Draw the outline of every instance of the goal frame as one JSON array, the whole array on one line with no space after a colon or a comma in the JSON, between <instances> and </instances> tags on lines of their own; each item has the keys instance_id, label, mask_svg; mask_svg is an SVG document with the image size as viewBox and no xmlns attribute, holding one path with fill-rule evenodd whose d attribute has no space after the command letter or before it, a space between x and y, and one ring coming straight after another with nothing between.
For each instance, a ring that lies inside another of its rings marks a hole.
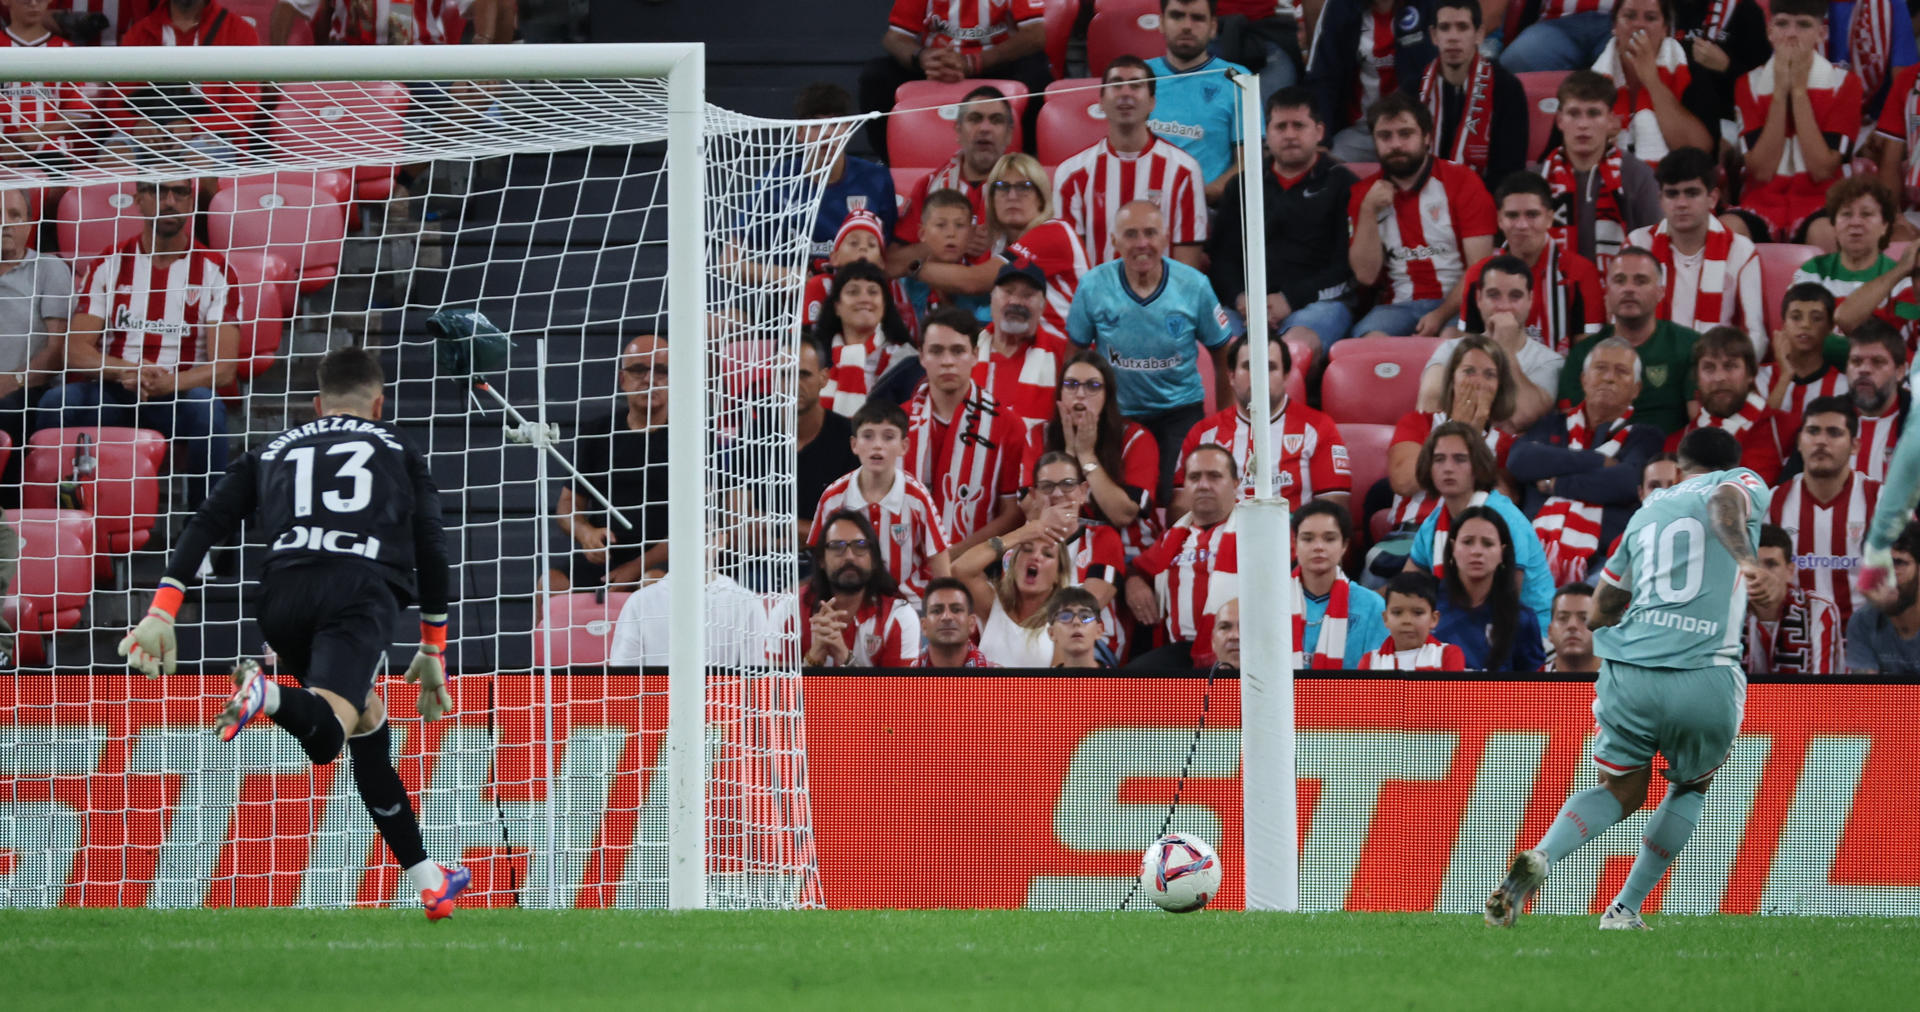
<instances>
[{"instance_id":1,"label":"goal frame","mask_svg":"<svg viewBox=\"0 0 1920 1012\"><path fill-rule=\"evenodd\" d=\"M86 47L13 49L0 65L0 80L93 82L300 81L404 81L663 78L668 82L666 161L670 255L666 276L667 332L705 345L705 55L703 43L601 43L492 46L348 47L118 47L107 54ZM669 910L706 907L707 826L705 796L706 712L704 598L711 564L705 551L695 552L698 565L677 564L669 569L671 639L666 760L670 791L667 877ZM702 545L706 497L703 490L707 355L680 355L669 373L669 485L668 534L671 543Z\"/></svg>"}]
</instances>

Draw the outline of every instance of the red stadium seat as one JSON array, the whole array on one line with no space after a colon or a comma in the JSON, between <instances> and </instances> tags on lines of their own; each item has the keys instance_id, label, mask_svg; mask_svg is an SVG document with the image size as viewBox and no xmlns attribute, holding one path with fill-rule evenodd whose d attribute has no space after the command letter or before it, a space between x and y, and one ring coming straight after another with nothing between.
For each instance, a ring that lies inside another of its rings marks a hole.
<instances>
[{"instance_id":1,"label":"red stadium seat","mask_svg":"<svg viewBox=\"0 0 1920 1012\"><path fill-rule=\"evenodd\" d=\"M1408 359L1417 356L1422 364L1443 341L1438 337L1397 336L1393 337L1370 337L1343 339L1332 345L1328 354L1330 359L1339 359L1349 355L1365 353L1375 355L1396 354Z\"/></svg>"},{"instance_id":2,"label":"red stadium seat","mask_svg":"<svg viewBox=\"0 0 1920 1012\"><path fill-rule=\"evenodd\" d=\"M1363 180L1379 171L1379 164L1375 162L1346 162L1345 165L1357 180Z\"/></svg>"},{"instance_id":3,"label":"red stadium seat","mask_svg":"<svg viewBox=\"0 0 1920 1012\"><path fill-rule=\"evenodd\" d=\"M309 187L344 205L353 198L353 174L345 170L327 170L305 171L284 170L275 172L235 177L220 177L217 182L217 192L231 189L238 185L259 184L270 186L289 185Z\"/></svg>"},{"instance_id":4,"label":"red stadium seat","mask_svg":"<svg viewBox=\"0 0 1920 1012\"><path fill-rule=\"evenodd\" d=\"M298 295L297 280L284 258L275 253L258 250L234 250L225 256L238 281L241 303L240 330L241 358L236 367L236 380L247 380L269 368L275 360L285 330L295 312ZM221 391L222 396L237 396L237 385Z\"/></svg>"},{"instance_id":5,"label":"red stadium seat","mask_svg":"<svg viewBox=\"0 0 1920 1012\"><path fill-rule=\"evenodd\" d=\"M1910 244L1905 241L1890 242L1884 251L1885 255L1895 260L1899 260Z\"/></svg>"},{"instance_id":6,"label":"red stadium seat","mask_svg":"<svg viewBox=\"0 0 1920 1012\"><path fill-rule=\"evenodd\" d=\"M551 663L554 667L605 665L610 653L615 623L629 593L607 592L603 602L594 591L549 595L545 600L545 614L533 634L535 664L546 663L546 630L552 630L554 652Z\"/></svg>"},{"instance_id":7,"label":"red stadium seat","mask_svg":"<svg viewBox=\"0 0 1920 1012\"><path fill-rule=\"evenodd\" d=\"M44 662L47 653L44 635L77 626L93 586L92 519L82 511L32 508L7 511L6 519L15 525L20 541L19 566L4 611L17 633L16 658L21 664L36 665Z\"/></svg>"},{"instance_id":8,"label":"red stadium seat","mask_svg":"<svg viewBox=\"0 0 1920 1012\"><path fill-rule=\"evenodd\" d=\"M1036 132L1036 157L1049 168L1049 177L1053 177L1052 167L1108 136L1104 113L1099 104L1098 79L1057 80L1046 88L1046 101L1040 110Z\"/></svg>"},{"instance_id":9,"label":"red stadium seat","mask_svg":"<svg viewBox=\"0 0 1920 1012\"><path fill-rule=\"evenodd\" d=\"M893 182L897 217L904 217L909 211L912 191L920 179L929 174L931 168L913 167L891 167L889 171Z\"/></svg>"},{"instance_id":10,"label":"red stadium seat","mask_svg":"<svg viewBox=\"0 0 1920 1012\"><path fill-rule=\"evenodd\" d=\"M133 194L134 183L128 181L77 187L69 190L62 196L56 212L56 232L60 253L70 259L94 258L108 252L141 233L145 220L135 206Z\"/></svg>"},{"instance_id":11,"label":"red stadium seat","mask_svg":"<svg viewBox=\"0 0 1920 1012\"><path fill-rule=\"evenodd\" d=\"M224 251L233 249L271 251L284 256L299 276L299 291L307 294L331 283L335 277L345 235L344 207L307 187L249 183L216 193L207 215L208 233L215 248Z\"/></svg>"},{"instance_id":12,"label":"red stadium seat","mask_svg":"<svg viewBox=\"0 0 1920 1012\"><path fill-rule=\"evenodd\" d=\"M4 431L0 431L0 471L4 471L14 450L14 444L11 436Z\"/></svg>"},{"instance_id":13,"label":"red stadium seat","mask_svg":"<svg viewBox=\"0 0 1920 1012\"><path fill-rule=\"evenodd\" d=\"M1538 162L1544 158L1558 108L1557 89L1569 71L1534 71L1516 74L1526 93L1528 117L1527 161Z\"/></svg>"},{"instance_id":14,"label":"red stadium seat","mask_svg":"<svg viewBox=\"0 0 1920 1012\"><path fill-rule=\"evenodd\" d=\"M1165 40L1160 32L1159 0L1099 0L1088 28L1087 41L1089 72L1096 77L1101 77L1114 57L1128 53L1146 60L1165 55Z\"/></svg>"},{"instance_id":15,"label":"red stadium seat","mask_svg":"<svg viewBox=\"0 0 1920 1012\"><path fill-rule=\"evenodd\" d=\"M1352 478L1352 510L1359 510L1371 486L1386 477L1388 450L1395 425L1390 424L1337 422L1343 443L1347 446Z\"/></svg>"},{"instance_id":16,"label":"red stadium seat","mask_svg":"<svg viewBox=\"0 0 1920 1012\"><path fill-rule=\"evenodd\" d=\"M273 110L272 142L290 155L344 157L365 163L354 169L355 200L362 202L384 201L391 196L394 179L393 168L402 147L403 120L410 99L406 86L393 82L290 83L281 89L281 101Z\"/></svg>"},{"instance_id":17,"label":"red stadium seat","mask_svg":"<svg viewBox=\"0 0 1920 1012\"><path fill-rule=\"evenodd\" d=\"M1416 404L1421 371L1433 348L1429 343L1411 344L1404 347L1384 347L1363 349L1334 356L1322 377L1322 406L1337 422L1393 425ZM1335 344L1336 349L1350 341Z\"/></svg>"},{"instance_id":18,"label":"red stadium seat","mask_svg":"<svg viewBox=\"0 0 1920 1012\"><path fill-rule=\"evenodd\" d=\"M976 88L984 86L996 88L1007 98L1014 115L1012 150L1022 150L1023 139L1019 126L1028 102L1027 85L1018 81L1002 79L971 79L951 84L928 81L907 82L896 88L894 114L889 125L889 154L895 166L935 168L945 164L958 149L956 123L961 99Z\"/></svg>"},{"instance_id":19,"label":"red stadium seat","mask_svg":"<svg viewBox=\"0 0 1920 1012\"><path fill-rule=\"evenodd\" d=\"M1768 334L1781 326L1782 319L1780 300L1791 283L1792 274L1809 260L1822 254L1820 248L1812 245L1791 243L1756 243L1756 255L1760 263L1763 290L1762 294Z\"/></svg>"},{"instance_id":20,"label":"red stadium seat","mask_svg":"<svg viewBox=\"0 0 1920 1012\"><path fill-rule=\"evenodd\" d=\"M80 502L90 517L94 532L89 543L101 549L101 569L109 568L112 559L143 547L149 539L157 516L167 445L163 435L151 430L115 427L41 429L30 437L23 472L22 502L25 507L47 509L59 506L59 484L70 479L81 435L85 433L96 461L94 480L79 485Z\"/></svg>"},{"instance_id":21,"label":"red stadium seat","mask_svg":"<svg viewBox=\"0 0 1920 1012\"><path fill-rule=\"evenodd\" d=\"M1081 11L1083 0L1045 0L1044 21L1046 39L1045 47L1054 79L1066 77L1066 62L1071 36Z\"/></svg>"}]
</instances>

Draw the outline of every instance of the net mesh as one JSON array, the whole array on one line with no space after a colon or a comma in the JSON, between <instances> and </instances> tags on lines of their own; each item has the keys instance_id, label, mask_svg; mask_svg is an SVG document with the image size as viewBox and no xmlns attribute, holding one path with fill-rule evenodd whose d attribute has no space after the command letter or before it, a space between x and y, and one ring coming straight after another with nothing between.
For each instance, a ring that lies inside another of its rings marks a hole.
<instances>
[{"instance_id":1,"label":"net mesh","mask_svg":"<svg viewBox=\"0 0 1920 1012\"><path fill-rule=\"evenodd\" d=\"M413 693L395 677L382 679L400 767L434 858L472 868L479 905L658 906L667 902L666 676L639 667L665 665L667 584L650 580L667 538L665 429L634 431L666 402L667 353L633 337L665 333L669 262L704 253L705 332L670 334L677 360L705 359L704 456L696 462L706 500L703 545L673 552L677 562L708 555L708 904L729 907L818 906L799 681L763 617L793 585L794 355L792 344L818 191L847 133L707 110L704 233L669 234L666 80L21 86L44 104L0 141L10 271L0 274L0 309L32 326L4 332L0 411L12 438L3 489L20 549L5 608L19 669L0 729L0 906L81 902L155 906L409 903L413 895L340 768L309 769L289 736L264 728L223 746L208 731L236 657L261 655L258 532L213 551L179 618L180 674L152 682L130 677L113 647L146 606L170 545L228 459L313 416L314 364L327 349L353 343L378 351L389 375L387 413L427 455L441 491L456 597L450 635L457 713L431 725L413 718ZM481 376L525 421L438 365L426 319L445 308L475 309L513 341L508 362ZM397 624L388 670L397 674L412 654L412 616ZM183 232L212 257L148 258ZM613 496L625 528L585 495L586 484ZM605 559L590 551L589 529L613 532ZM567 477L546 442L587 479Z\"/></svg>"}]
</instances>

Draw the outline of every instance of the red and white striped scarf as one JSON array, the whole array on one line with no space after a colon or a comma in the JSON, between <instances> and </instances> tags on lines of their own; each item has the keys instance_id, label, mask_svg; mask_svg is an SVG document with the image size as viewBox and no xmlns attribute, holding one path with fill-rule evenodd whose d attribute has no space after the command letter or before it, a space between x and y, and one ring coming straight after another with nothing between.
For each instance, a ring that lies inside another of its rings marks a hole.
<instances>
[{"instance_id":1,"label":"red and white striped scarf","mask_svg":"<svg viewBox=\"0 0 1920 1012\"><path fill-rule=\"evenodd\" d=\"M1833 628L1837 608L1823 599L1813 599L1798 586L1789 588L1778 621L1770 624L1749 610L1746 626L1745 666L1749 672L1784 674L1835 674L1844 672L1828 670L1832 665L1832 642L1839 631Z\"/></svg>"},{"instance_id":2,"label":"red and white striped scarf","mask_svg":"<svg viewBox=\"0 0 1920 1012\"><path fill-rule=\"evenodd\" d=\"M1302 650L1306 628L1306 596L1297 567L1292 576L1293 600L1293 665L1296 670L1339 670L1344 668L1344 653L1349 614L1350 584L1345 575L1336 570L1336 579L1329 592L1327 607L1321 623L1315 649L1310 657L1304 656ZM1329 653L1329 644L1334 644L1333 651Z\"/></svg>"},{"instance_id":3,"label":"red and white striped scarf","mask_svg":"<svg viewBox=\"0 0 1920 1012\"><path fill-rule=\"evenodd\" d=\"M1567 282L1560 261L1563 243L1558 239L1550 237L1542 253L1542 268L1536 275L1535 298L1543 308L1540 339L1549 348L1564 357L1570 350L1572 345L1586 336L1584 319L1573 317L1570 301L1578 293L1575 287Z\"/></svg>"},{"instance_id":4,"label":"red and white striped scarf","mask_svg":"<svg viewBox=\"0 0 1920 1012\"><path fill-rule=\"evenodd\" d=\"M1712 0L1698 32L1701 36L1717 44L1722 44L1727 39L1732 21L1741 0Z\"/></svg>"},{"instance_id":5,"label":"red and white striped scarf","mask_svg":"<svg viewBox=\"0 0 1920 1012\"><path fill-rule=\"evenodd\" d=\"M1434 59L1425 71L1420 90L1421 101L1427 105L1435 123L1431 145L1435 157L1467 166L1477 172L1484 172L1487 166L1493 115L1492 63L1476 54L1469 65L1460 122L1450 151L1442 149L1442 130L1445 82L1440 73L1439 59Z\"/></svg>"},{"instance_id":6,"label":"red and white striped scarf","mask_svg":"<svg viewBox=\"0 0 1920 1012\"><path fill-rule=\"evenodd\" d=\"M1734 234L1715 217L1710 215L1695 294L1692 320L1674 321L1682 326L1692 327L1695 321L1721 321L1723 300L1733 286L1729 263ZM1672 303L1677 284L1674 254L1667 221L1663 219L1654 229L1651 250L1667 275L1664 295L1657 311L1660 319L1672 320Z\"/></svg>"},{"instance_id":7,"label":"red and white striped scarf","mask_svg":"<svg viewBox=\"0 0 1920 1012\"><path fill-rule=\"evenodd\" d=\"M1851 68L1862 80L1862 95L1872 97L1886 80L1890 69L1892 38L1892 15L1889 0L1856 0L1848 32L1849 61Z\"/></svg>"},{"instance_id":8,"label":"red and white striped scarf","mask_svg":"<svg viewBox=\"0 0 1920 1012\"><path fill-rule=\"evenodd\" d=\"M1603 277L1610 261L1624 243L1626 231L1621 198L1623 191L1621 150L1614 144L1595 167L1597 191L1594 195L1594 260ZM1553 224L1551 234L1554 240L1577 248L1576 208L1580 198L1578 179L1562 147L1551 151L1541 171L1552 193Z\"/></svg>"},{"instance_id":9,"label":"red and white striped scarf","mask_svg":"<svg viewBox=\"0 0 1920 1012\"><path fill-rule=\"evenodd\" d=\"M1905 195L1910 203L1920 196L1920 78L1916 78L1917 86L1904 96L1888 96L1888 102L1898 101L1902 103L1906 147L1905 156L1907 160L1904 177Z\"/></svg>"},{"instance_id":10,"label":"red and white striped scarf","mask_svg":"<svg viewBox=\"0 0 1920 1012\"><path fill-rule=\"evenodd\" d=\"M1556 586L1584 580L1590 561L1599 548L1603 508L1580 500L1556 496L1548 498L1535 517L1534 528L1542 544ZM1582 403L1567 419L1567 448L1573 450L1591 450L1610 460L1617 457L1630 427L1631 407L1622 415L1611 434L1597 445L1593 444L1593 431L1587 421Z\"/></svg>"},{"instance_id":11,"label":"red and white striped scarf","mask_svg":"<svg viewBox=\"0 0 1920 1012\"><path fill-rule=\"evenodd\" d=\"M1434 577L1444 580L1445 572L1444 565L1445 549L1451 522L1451 513L1442 501L1438 507L1431 556ZM1467 508L1483 505L1489 496L1487 491L1476 491L1470 499Z\"/></svg>"},{"instance_id":12,"label":"red and white striped scarf","mask_svg":"<svg viewBox=\"0 0 1920 1012\"><path fill-rule=\"evenodd\" d=\"M1403 664L1392 639L1390 635L1380 648L1365 655L1359 667L1364 670L1446 671L1465 670L1464 656L1458 646L1444 643L1431 637Z\"/></svg>"},{"instance_id":13,"label":"red and white striped scarf","mask_svg":"<svg viewBox=\"0 0 1920 1012\"><path fill-rule=\"evenodd\" d=\"M1768 407L1767 400L1757 390L1750 393L1737 412L1724 418L1714 415L1703 406L1694 418L1694 428L1719 428L1738 438L1763 417Z\"/></svg>"},{"instance_id":14,"label":"red and white striped scarf","mask_svg":"<svg viewBox=\"0 0 1920 1012\"><path fill-rule=\"evenodd\" d=\"M994 439L1024 433L1024 427L995 426L1000 410L990 395L972 384L950 421L946 446L936 445L931 391L924 387L909 405L909 454L907 470L932 492L941 512L939 520L950 541L961 542L990 521L997 490L994 486L1006 453L1020 454L1021 446L1000 446Z\"/></svg>"}]
</instances>

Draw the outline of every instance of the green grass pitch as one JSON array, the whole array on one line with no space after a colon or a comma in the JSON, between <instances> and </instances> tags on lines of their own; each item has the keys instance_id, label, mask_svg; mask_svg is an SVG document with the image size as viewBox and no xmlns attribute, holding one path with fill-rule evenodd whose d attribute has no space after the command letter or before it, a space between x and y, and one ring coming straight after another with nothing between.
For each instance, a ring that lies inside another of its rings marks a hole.
<instances>
[{"instance_id":1,"label":"green grass pitch","mask_svg":"<svg viewBox=\"0 0 1920 1012\"><path fill-rule=\"evenodd\" d=\"M148 911L68 910L0 913L0 1002L13 1009L329 1009L625 1009L1103 1008L1156 1006L1203 1011L1215 1008L1576 1009L1912 1009L1920 979L1920 921L1770 917L1655 917L1652 933L1599 933L1595 918L1528 917L1512 930L1489 930L1475 917L1376 914L1258 915L1212 912L1181 916L978 911L901 912L701 913L462 911L449 921L428 925L417 911Z\"/></svg>"}]
</instances>

